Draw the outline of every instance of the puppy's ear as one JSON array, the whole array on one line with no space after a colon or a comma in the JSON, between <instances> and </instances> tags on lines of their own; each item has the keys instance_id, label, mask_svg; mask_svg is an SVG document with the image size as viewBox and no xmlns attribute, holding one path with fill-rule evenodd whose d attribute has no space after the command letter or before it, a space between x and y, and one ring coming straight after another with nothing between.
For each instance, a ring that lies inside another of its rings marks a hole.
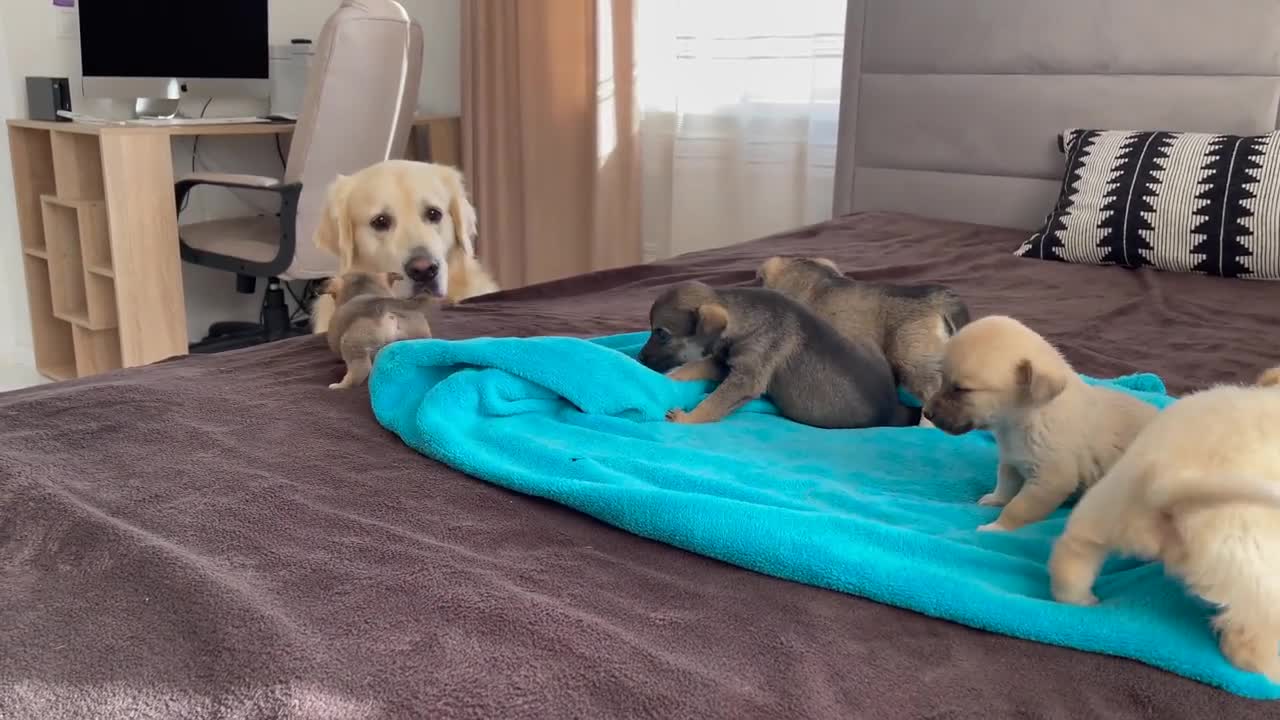
<instances>
[{"instance_id":1,"label":"puppy's ear","mask_svg":"<svg viewBox=\"0 0 1280 720\"><path fill-rule=\"evenodd\" d=\"M838 273L843 273L835 262L826 258L813 258L813 262L826 267Z\"/></svg>"},{"instance_id":2,"label":"puppy's ear","mask_svg":"<svg viewBox=\"0 0 1280 720\"><path fill-rule=\"evenodd\" d=\"M446 184L450 187L451 195L449 210L454 230L456 245L461 248L466 256L470 258L475 256L474 241L478 231L476 212L468 197L463 176L456 168L448 168L445 174Z\"/></svg>"},{"instance_id":3,"label":"puppy's ear","mask_svg":"<svg viewBox=\"0 0 1280 720\"><path fill-rule=\"evenodd\" d=\"M1052 400L1065 390L1066 380L1057 369L1047 370L1043 368L1035 368L1028 359L1023 359L1017 365L1015 371L1015 377L1018 388L1033 405L1042 405Z\"/></svg>"},{"instance_id":4,"label":"puppy's ear","mask_svg":"<svg viewBox=\"0 0 1280 720\"><path fill-rule=\"evenodd\" d=\"M786 262L784 258L779 256L773 256L764 261L757 271L756 278L767 284L784 268Z\"/></svg>"},{"instance_id":5,"label":"puppy's ear","mask_svg":"<svg viewBox=\"0 0 1280 720\"><path fill-rule=\"evenodd\" d=\"M1262 387L1280 386L1280 366L1268 369L1261 373L1255 384Z\"/></svg>"},{"instance_id":6,"label":"puppy's ear","mask_svg":"<svg viewBox=\"0 0 1280 720\"><path fill-rule=\"evenodd\" d=\"M336 297L345 285L345 281L343 277L339 276L329 278L322 286L321 289L321 295L330 295Z\"/></svg>"},{"instance_id":7,"label":"puppy's ear","mask_svg":"<svg viewBox=\"0 0 1280 720\"><path fill-rule=\"evenodd\" d=\"M329 186L324 207L313 240L316 246L337 256L339 260L339 272L345 272L351 269L354 263L354 244L353 231L347 208L347 202L354 182L350 176L339 175Z\"/></svg>"},{"instance_id":8,"label":"puppy's ear","mask_svg":"<svg viewBox=\"0 0 1280 720\"><path fill-rule=\"evenodd\" d=\"M697 311L698 318L696 331L698 335L709 336L717 336L721 334L727 329L730 319L726 308L718 303L707 303L700 306Z\"/></svg>"}]
</instances>

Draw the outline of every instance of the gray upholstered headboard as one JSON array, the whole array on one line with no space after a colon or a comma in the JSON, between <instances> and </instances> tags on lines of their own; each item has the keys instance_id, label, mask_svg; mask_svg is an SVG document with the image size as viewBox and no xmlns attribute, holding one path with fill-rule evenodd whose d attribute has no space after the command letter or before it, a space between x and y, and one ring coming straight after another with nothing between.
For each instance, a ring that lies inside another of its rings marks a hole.
<instances>
[{"instance_id":1,"label":"gray upholstered headboard","mask_svg":"<svg viewBox=\"0 0 1280 720\"><path fill-rule=\"evenodd\" d=\"M1280 128L1280 0L849 0L834 211L893 210L931 217L1021 228L1038 226L1052 206L1065 161L1057 148L1057 134L1069 127L1259 133Z\"/></svg>"}]
</instances>

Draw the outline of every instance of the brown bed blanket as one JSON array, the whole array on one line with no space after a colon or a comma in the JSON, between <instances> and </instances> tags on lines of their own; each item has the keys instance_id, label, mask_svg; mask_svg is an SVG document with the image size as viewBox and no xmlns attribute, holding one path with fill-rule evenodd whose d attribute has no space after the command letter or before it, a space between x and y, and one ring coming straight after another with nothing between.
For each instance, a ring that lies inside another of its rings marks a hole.
<instances>
[{"instance_id":1,"label":"brown bed blanket","mask_svg":"<svg viewBox=\"0 0 1280 720\"><path fill-rule=\"evenodd\" d=\"M455 718L752 718L1274 718L1280 711L1138 663L994 635L849 596L766 577L624 533L572 511L474 480L416 454L374 422L365 391L329 392L342 368L314 337L242 352L185 358L143 369L0 395L0 717ZM439 337L551 334L593 335L641 329L656 288L683 279L746 283L762 258L773 253L825 254L865 279L949 282L981 313L1015 313L1062 345L1080 371L1106 376L1137 370L1158 371L1176 392L1218 380L1247 379L1274 359L1280 284L1081 266L1014 258L1022 233L869 213L738 246L504 293L442 313L433 325Z\"/></svg>"}]
</instances>

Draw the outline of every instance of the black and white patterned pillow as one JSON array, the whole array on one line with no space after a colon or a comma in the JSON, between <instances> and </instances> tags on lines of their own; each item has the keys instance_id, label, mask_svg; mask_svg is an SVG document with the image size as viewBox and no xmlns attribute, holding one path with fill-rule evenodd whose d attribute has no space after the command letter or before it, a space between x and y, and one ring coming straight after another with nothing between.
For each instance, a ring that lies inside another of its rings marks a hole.
<instances>
[{"instance_id":1,"label":"black and white patterned pillow","mask_svg":"<svg viewBox=\"0 0 1280 720\"><path fill-rule=\"evenodd\" d=\"M1042 227L1014 253L1021 256L1075 263L1142 267L1252 279L1280 279L1280 131L1256 137L1182 132L1071 129L1058 139L1066 158L1066 169L1058 199Z\"/></svg>"}]
</instances>

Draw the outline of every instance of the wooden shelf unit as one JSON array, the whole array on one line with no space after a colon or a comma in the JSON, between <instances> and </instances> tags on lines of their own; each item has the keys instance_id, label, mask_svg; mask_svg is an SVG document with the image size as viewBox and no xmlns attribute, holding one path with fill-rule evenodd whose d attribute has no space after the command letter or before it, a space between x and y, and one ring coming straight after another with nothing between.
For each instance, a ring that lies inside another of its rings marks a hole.
<instances>
[{"instance_id":1,"label":"wooden shelf unit","mask_svg":"<svg viewBox=\"0 0 1280 720\"><path fill-rule=\"evenodd\" d=\"M122 353L120 297L117 289L116 246L110 230L106 184L103 169L103 137L99 134L10 125L9 130L25 275L32 326L36 366L40 373L56 381L82 377L157 359Z\"/></svg>"}]
</instances>

